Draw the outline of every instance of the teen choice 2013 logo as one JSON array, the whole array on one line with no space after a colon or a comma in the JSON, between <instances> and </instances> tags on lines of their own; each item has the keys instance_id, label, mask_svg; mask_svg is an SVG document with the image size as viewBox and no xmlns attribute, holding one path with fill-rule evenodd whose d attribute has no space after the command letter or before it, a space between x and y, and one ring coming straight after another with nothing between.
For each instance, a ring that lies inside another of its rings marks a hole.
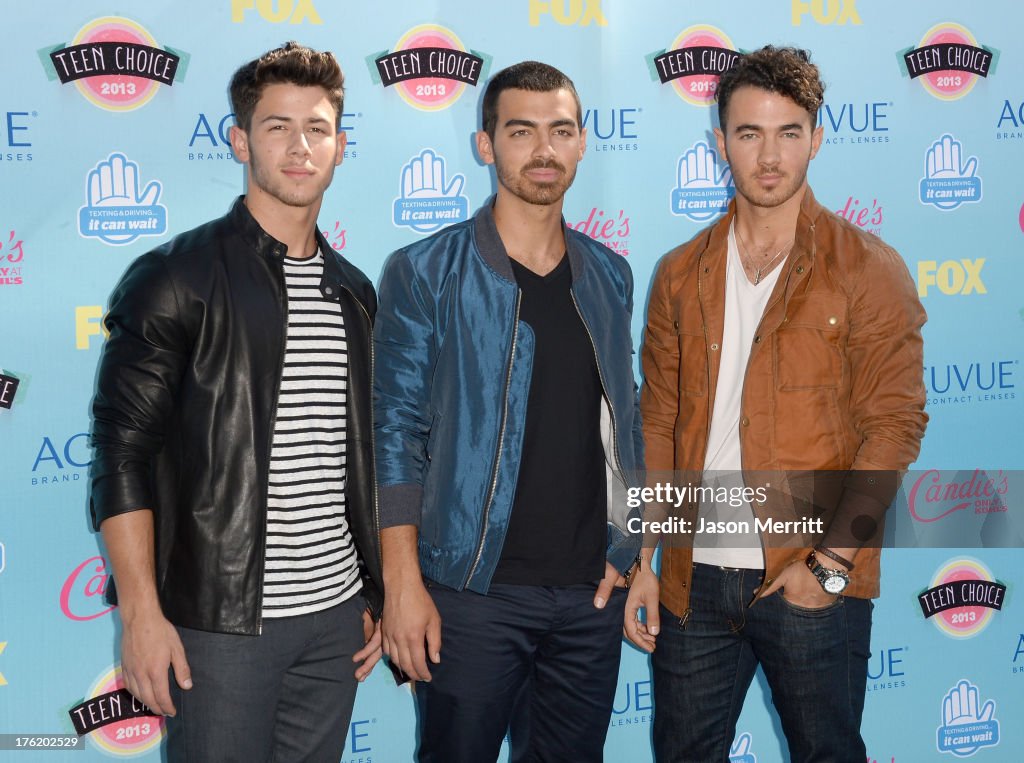
<instances>
[{"instance_id":1,"label":"teen choice 2013 logo","mask_svg":"<svg viewBox=\"0 0 1024 763\"><path fill-rule=\"evenodd\" d=\"M1001 611L1005 600L1006 586L996 580L992 574L980 561L967 557L960 557L949 560L941 566L932 579L929 587L918 595L919 604L926 619L931 619L940 630L948 636L958 639L966 639L977 635L986 628L996 611Z\"/></svg>"},{"instance_id":2,"label":"teen choice 2013 logo","mask_svg":"<svg viewBox=\"0 0 1024 763\"><path fill-rule=\"evenodd\" d=\"M671 85L682 99L692 105L706 107L714 103L719 77L735 65L740 53L727 35L713 26L701 24L686 28L677 36L668 49L655 51L646 57L652 79Z\"/></svg>"},{"instance_id":3,"label":"teen choice 2013 logo","mask_svg":"<svg viewBox=\"0 0 1024 763\"><path fill-rule=\"evenodd\" d=\"M986 78L994 73L1000 55L996 49L978 44L972 33L965 26L952 22L942 22L931 27L916 46L900 51L898 55L903 75L921 82L926 91L938 99L951 101L963 98L973 89L979 78Z\"/></svg>"},{"instance_id":4,"label":"teen choice 2013 logo","mask_svg":"<svg viewBox=\"0 0 1024 763\"><path fill-rule=\"evenodd\" d=\"M99 677L90 688L86 699L82 700L68 711L75 730L79 735L87 735L92 743L103 752L118 757L134 757L156 748L160 743L165 733L164 718L156 714L126 690L121 675L120 666L113 666Z\"/></svg>"},{"instance_id":5,"label":"teen choice 2013 logo","mask_svg":"<svg viewBox=\"0 0 1024 763\"><path fill-rule=\"evenodd\" d=\"M400 38L391 51L382 51L366 57L372 80L386 88L393 87L404 101L414 108L424 111L439 111L447 108L458 100L468 85L476 87L486 77L491 57L478 51L467 49L451 30L435 24L423 24L410 29Z\"/></svg>"},{"instance_id":6,"label":"teen choice 2013 logo","mask_svg":"<svg viewBox=\"0 0 1024 763\"><path fill-rule=\"evenodd\" d=\"M49 79L65 84L73 83L82 95L93 104L108 111L130 111L142 107L152 99L161 86L170 86L184 78L189 56L182 51L160 46L150 33L136 21L122 17L109 16L93 20L81 28L69 44L62 43L41 49L38 53Z\"/></svg>"}]
</instances>

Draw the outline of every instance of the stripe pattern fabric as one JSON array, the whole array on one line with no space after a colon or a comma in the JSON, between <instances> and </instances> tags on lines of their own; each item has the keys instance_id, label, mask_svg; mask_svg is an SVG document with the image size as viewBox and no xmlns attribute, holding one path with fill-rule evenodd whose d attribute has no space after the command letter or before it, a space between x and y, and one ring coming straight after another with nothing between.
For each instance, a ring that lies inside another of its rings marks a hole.
<instances>
[{"instance_id":1,"label":"stripe pattern fabric","mask_svg":"<svg viewBox=\"0 0 1024 763\"><path fill-rule=\"evenodd\" d=\"M306 260L284 259L284 271L288 298L286 347L273 436L268 491L268 515L262 617L271 618L300 615L327 609L357 594L361 589L357 555L345 512L347 373L347 352L344 321L339 304L325 299L320 291L324 255L320 252Z\"/></svg>"}]
</instances>

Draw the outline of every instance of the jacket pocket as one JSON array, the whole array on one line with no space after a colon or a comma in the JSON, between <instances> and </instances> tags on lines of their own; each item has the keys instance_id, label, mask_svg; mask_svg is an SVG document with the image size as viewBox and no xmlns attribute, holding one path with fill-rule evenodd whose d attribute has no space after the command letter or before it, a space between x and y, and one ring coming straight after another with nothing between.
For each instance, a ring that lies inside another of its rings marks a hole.
<instances>
[{"instance_id":1,"label":"jacket pocket","mask_svg":"<svg viewBox=\"0 0 1024 763\"><path fill-rule=\"evenodd\" d=\"M685 394L692 396L703 396L707 394L708 378L708 366L706 340L703 332L695 334L683 331L678 334L679 350L679 385Z\"/></svg>"},{"instance_id":2,"label":"jacket pocket","mask_svg":"<svg viewBox=\"0 0 1024 763\"><path fill-rule=\"evenodd\" d=\"M836 389L842 385L844 372L842 344L847 331L847 315L845 301L840 298L826 296L816 297L812 296L790 305L789 313L776 332L774 344L774 356L775 376L778 390Z\"/></svg>"}]
</instances>

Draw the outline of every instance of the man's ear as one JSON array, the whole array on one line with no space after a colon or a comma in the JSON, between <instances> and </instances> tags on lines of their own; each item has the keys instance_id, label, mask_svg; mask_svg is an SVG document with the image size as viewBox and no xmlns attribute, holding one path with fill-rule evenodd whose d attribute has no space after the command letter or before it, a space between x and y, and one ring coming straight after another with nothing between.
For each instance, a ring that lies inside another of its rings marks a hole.
<instances>
[{"instance_id":1,"label":"man's ear","mask_svg":"<svg viewBox=\"0 0 1024 763\"><path fill-rule=\"evenodd\" d=\"M236 125L232 125L229 130L229 140L235 157L242 163L248 163L250 157L249 154L248 137L246 132Z\"/></svg>"},{"instance_id":2,"label":"man's ear","mask_svg":"<svg viewBox=\"0 0 1024 763\"><path fill-rule=\"evenodd\" d=\"M345 149L347 145L347 134L343 131L339 131L337 135L338 143L336 153L335 165L339 167L344 158Z\"/></svg>"},{"instance_id":3,"label":"man's ear","mask_svg":"<svg viewBox=\"0 0 1024 763\"><path fill-rule=\"evenodd\" d=\"M812 131L812 140L810 158L813 159L816 155L823 141L823 126L819 126Z\"/></svg>"},{"instance_id":4,"label":"man's ear","mask_svg":"<svg viewBox=\"0 0 1024 763\"><path fill-rule=\"evenodd\" d=\"M485 131L481 130L476 133L476 145L479 158L486 164L494 164L495 160L494 158L493 145L490 137Z\"/></svg>"}]
</instances>

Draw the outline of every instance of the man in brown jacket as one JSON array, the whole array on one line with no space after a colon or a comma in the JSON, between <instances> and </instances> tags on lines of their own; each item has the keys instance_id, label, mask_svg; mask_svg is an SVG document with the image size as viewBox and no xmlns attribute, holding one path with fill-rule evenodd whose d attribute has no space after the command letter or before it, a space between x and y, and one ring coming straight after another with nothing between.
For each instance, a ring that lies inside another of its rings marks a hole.
<instances>
[{"instance_id":1,"label":"man in brown jacket","mask_svg":"<svg viewBox=\"0 0 1024 763\"><path fill-rule=\"evenodd\" d=\"M662 628L653 658L655 706L654 739L658 761L726 761L746 692L759 663L767 676L793 761L864 761L866 753L860 730L870 649L871 599L879 594L879 547L883 517L903 470L916 458L926 422L921 329L926 317L907 269L896 251L821 207L807 186L806 171L821 145L823 128L814 126L825 88L805 51L767 47L745 56L719 81L717 147L732 169L737 194L726 216L662 259L653 283L643 353L644 386L642 404L649 480L672 514L671 533L664 533L661 578Z\"/></svg>"}]
</instances>

